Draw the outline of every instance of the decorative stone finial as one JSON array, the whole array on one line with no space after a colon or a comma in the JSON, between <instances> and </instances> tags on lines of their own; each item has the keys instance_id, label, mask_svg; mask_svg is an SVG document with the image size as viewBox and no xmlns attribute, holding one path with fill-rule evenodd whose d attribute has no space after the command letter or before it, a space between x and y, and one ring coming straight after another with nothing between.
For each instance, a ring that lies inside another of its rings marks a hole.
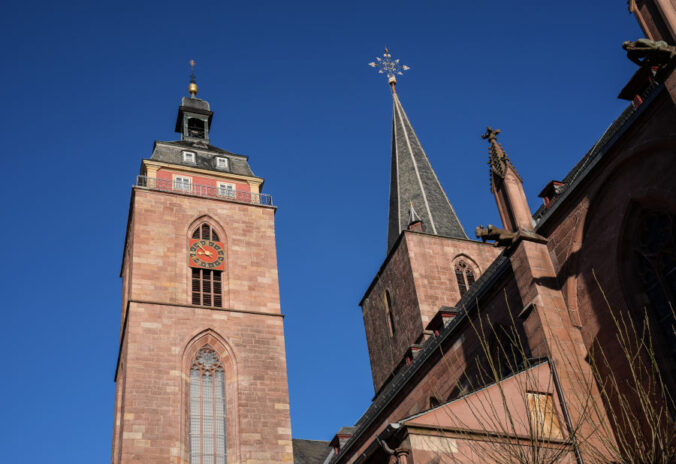
<instances>
[{"instance_id":1,"label":"decorative stone finial","mask_svg":"<svg viewBox=\"0 0 676 464\"><path fill-rule=\"evenodd\" d=\"M385 52L382 57L376 57L376 61L369 63L369 67L378 68L378 74L386 74L388 78L388 82L392 89L393 93L396 93L395 87L396 85L396 75L403 75L403 71L408 71L410 67L399 63L400 59L392 60L388 48L385 48Z\"/></svg>"},{"instance_id":2,"label":"decorative stone finial","mask_svg":"<svg viewBox=\"0 0 676 464\"><path fill-rule=\"evenodd\" d=\"M494 129L489 126L488 126L485 134L481 135L482 139L488 139L490 144L491 143L497 142L497 135L502 131L499 129Z\"/></svg>"},{"instance_id":3,"label":"decorative stone finial","mask_svg":"<svg viewBox=\"0 0 676 464\"><path fill-rule=\"evenodd\" d=\"M491 185L493 185L495 175L503 179L508 165L521 180L519 176L504 150L502 146L497 140L497 135L501 133L501 129L493 129L492 127L488 126L485 133L480 137L483 139L488 141L490 145L489 150L489 165L491 169Z\"/></svg>"},{"instance_id":4,"label":"decorative stone finial","mask_svg":"<svg viewBox=\"0 0 676 464\"><path fill-rule=\"evenodd\" d=\"M198 91L198 87L196 83L194 71L195 61L191 59L189 63L191 67L191 71L190 82L188 90L191 97L193 98L197 95Z\"/></svg>"}]
</instances>

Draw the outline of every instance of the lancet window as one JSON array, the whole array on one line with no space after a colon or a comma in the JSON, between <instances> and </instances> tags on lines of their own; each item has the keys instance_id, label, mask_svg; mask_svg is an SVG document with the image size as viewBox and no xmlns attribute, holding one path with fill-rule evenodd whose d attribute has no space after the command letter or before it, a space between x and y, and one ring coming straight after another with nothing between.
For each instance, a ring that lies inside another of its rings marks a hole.
<instances>
[{"instance_id":1,"label":"lancet window","mask_svg":"<svg viewBox=\"0 0 676 464\"><path fill-rule=\"evenodd\" d=\"M390 336L394 336L395 330L394 319L392 309L392 299L389 290L385 290L384 299L385 308L387 321L389 330Z\"/></svg>"},{"instance_id":2,"label":"lancet window","mask_svg":"<svg viewBox=\"0 0 676 464\"><path fill-rule=\"evenodd\" d=\"M476 280L474 271L473 271L471 266L464 260L458 260L455 265L455 272L456 278L458 285L459 291L461 296L465 294L469 288Z\"/></svg>"},{"instance_id":3,"label":"lancet window","mask_svg":"<svg viewBox=\"0 0 676 464\"><path fill-rule=\"evenodd\" d=\"M199 268L192 268L191 284L192 304L204 306L222 307L222 271ZM210 240L215 242L219 241L219 237L216 231L208 223L203 223L195 229L192 235L192 239L199 239Z\"/></svg>"},{"instance_id":4,"label":"lancet window","mask_svg":"<svg viewBox=\"0 0 676 464\"><path fill-rule=\"evenodd\" d=\"M190 370L189 405L189 418L190 464L226 464L226 443L225 439L226 423L225 394L225 377L223 365L216 352L207 345L202 348L195 357Z\"/></svg>"}]
</instances>

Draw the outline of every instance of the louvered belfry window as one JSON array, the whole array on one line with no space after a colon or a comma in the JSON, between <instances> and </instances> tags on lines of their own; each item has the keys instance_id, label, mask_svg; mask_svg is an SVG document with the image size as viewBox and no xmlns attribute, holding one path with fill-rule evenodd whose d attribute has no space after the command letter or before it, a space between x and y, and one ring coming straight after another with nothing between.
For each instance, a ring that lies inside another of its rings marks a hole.
<instances>
[{"instance_id":1,"label":"louvered belfry window","mask_svg":"<svg viewBox=\"0 0 676 464\"><path fill-rule=\"evenodd\" d=\"M190 423L189 439L190 443L190 464L226 464L226 447L225 436L226 424L225 395L225 377L223 365L215 351L207 345L202 348L195 358L190 371L189 405Z\"/></svg>"},{"instance_id":2,"label":"louvered belfry window","mask_svg":"<svg viewBox=\"0 0 676 464\"><path fill-rule=\"evenodd\" d=\"M192 298L192 304L204 306L222 307L222 271L218 271L198 268L192 268L191 288ZM192 235L193 239L202 239L214 241L219 241L219 238L215 230L208 223L204 223L195 229Z\"/></svg>"}]
</instances>

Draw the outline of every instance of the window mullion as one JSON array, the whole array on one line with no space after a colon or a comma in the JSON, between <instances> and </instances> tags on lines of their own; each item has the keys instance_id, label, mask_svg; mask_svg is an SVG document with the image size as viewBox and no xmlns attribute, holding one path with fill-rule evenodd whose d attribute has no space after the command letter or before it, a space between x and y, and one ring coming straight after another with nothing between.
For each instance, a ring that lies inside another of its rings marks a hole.
<instances>
[{"instance_id":1,"label":"window mullion","mask_svg":"<svg viewBox=\"0 0 676 464\"><path fill-rule=\"evenodd\" d=\"M200 464L204 464L204 442L203 421L204 419L202 411L203 411L203 373L200 368Z\"/></svg>"},{"instance_id":2,"label":"window mullion","mask_svg":"<svg viewBox=\"0 0 676 464\"><path fill-rule=\"evenodd\" d=\"M217 452L218 448L216 432L217 431L216 422L216 397L215 393L216 385L216 373L215 368L212 372L212 419L213 453L213 464L217 464Z\"/></svg>"}]
</instances>

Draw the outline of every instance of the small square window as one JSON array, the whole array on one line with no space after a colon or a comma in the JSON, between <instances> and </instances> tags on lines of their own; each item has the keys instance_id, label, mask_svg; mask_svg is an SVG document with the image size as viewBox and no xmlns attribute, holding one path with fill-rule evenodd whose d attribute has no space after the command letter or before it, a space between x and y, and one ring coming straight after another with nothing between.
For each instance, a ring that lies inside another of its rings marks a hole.
<instances>
[{"instance_id":1,"label":"small square window","mask_svg":"<svg viewBox=\"0 0 676 464\"><path fill-rule=\"evenodd\" d=\"M235 197L235 186L234 184L226 183L219 183L218 186L219 190L219 194L220 196L229 197Z\"/></svg>"},{"instance_id":2,"label":"small square window","mask_svg":"<svg viewBox=\"0 0 676 464\"><path fill-rule=\"evenodd\" d=\"M183 154L183 162L188 163L190 163L194 164L195 162L195 153L193 152L184 151Z\"/></svg>"},{"instance_id":3,"label":"small square window","mask_svg":"<svg viewBox=\"0 0 676 464\"><path fill-rule=\"evenodd\" d=\"M191 179L190 177L178 176L174 176L174 190L189 192L191 191Z\"/></svg>"},{"instance_id":4,"label":"small square window","mask_svg":"<svg viewBox=\"0 0 676 464\"><path fill-rule=\"evenodd\" d=\"M216 160L216 167L219 169L228 169L229 167L229 160L226 158L221 157L217 157Z\"/></svg>"}]
</instances>

